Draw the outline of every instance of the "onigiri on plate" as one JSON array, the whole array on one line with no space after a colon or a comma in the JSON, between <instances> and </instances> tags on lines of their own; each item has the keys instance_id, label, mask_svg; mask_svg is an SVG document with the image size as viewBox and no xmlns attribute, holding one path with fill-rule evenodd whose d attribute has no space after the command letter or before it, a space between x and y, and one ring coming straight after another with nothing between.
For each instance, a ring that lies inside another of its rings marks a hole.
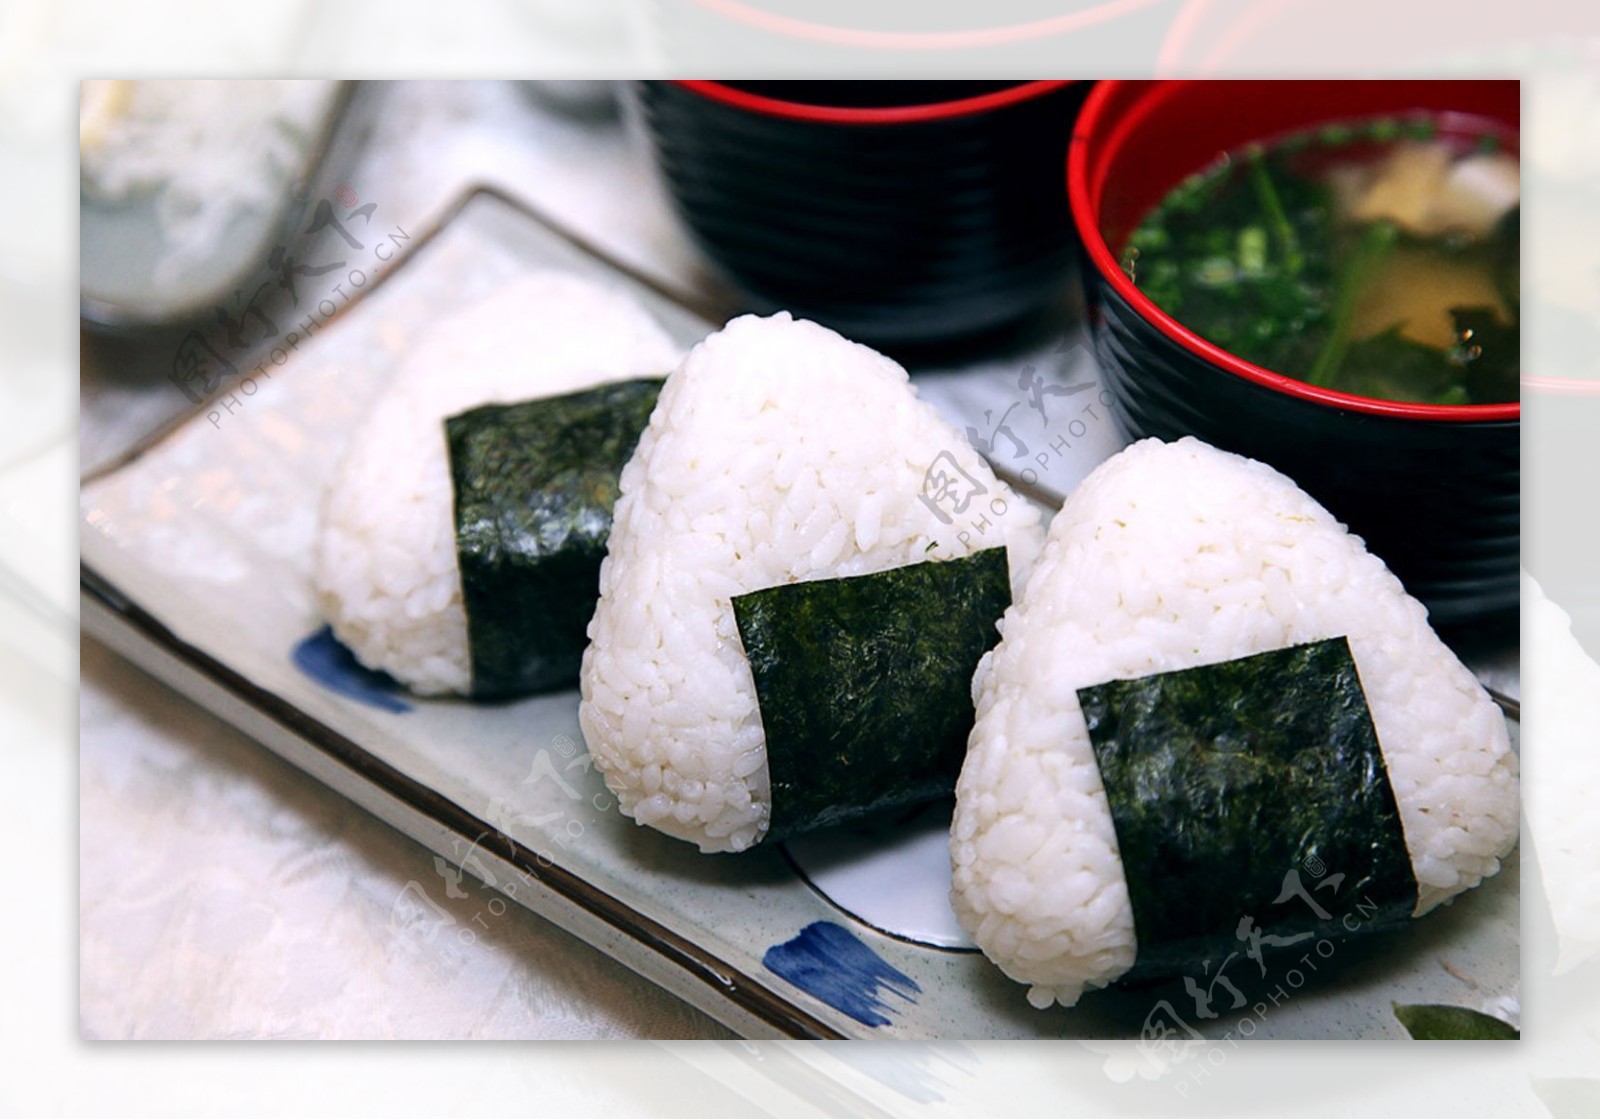
<instances>
[{"instance_id":1,"label":"onigiri on plate","mask_svg":"<svg viewBox=\"0 0 1600 1120\"><path fill-rule=\"evenodd\" d=\"M412 351L353 436L325 496L314 577L321 610L336 636L367 667L386 672L417 693L499 698L575 683L620 474L654 405L661 379L682 354L645 309L629 296L568 273L531 273L434 327Z\"/></svg>"},{"instance_id":2,"label":"onigiri on plate","mask_svg":"<svg viewBox=\"0 0 1600 1120\"><path fill-rule=\"evenodd\" d=\"M1268 467L1189 439L1137 442L1090 474L1056 516L1034 573L1004 619L1002 640L982 661L974 683L977 713L957 791L951 843L954 910L979 947L1042 1008L1124 979L1188 976L1206 982L1206 970L1230 952L1259 961L1271 950L1321 953L1339 939L1403 924L1494 875L1518 839L1518 769L1503 717L1486 691L1429 627L1424 610L1378 559L1290 480Z\"/></svg>"},{"instance_id":3,"label":"onigiri on plate","mask_svg":"<svg viewBox=\"0 0 1600 1120\"><path fill-rule=\"evenodd\" d=\"M972 719L971 673L998 636L996 624L1042 544L1039 512L1003 485L958 431L919 398L901 366L816 324L782 315L738 318L697 346L668 378L652 417L624 471L582 671L580 721L590 751L626 815L710 851L731 851L871 811L947 794L954 786Z\"/></svg>"}]
</instances>

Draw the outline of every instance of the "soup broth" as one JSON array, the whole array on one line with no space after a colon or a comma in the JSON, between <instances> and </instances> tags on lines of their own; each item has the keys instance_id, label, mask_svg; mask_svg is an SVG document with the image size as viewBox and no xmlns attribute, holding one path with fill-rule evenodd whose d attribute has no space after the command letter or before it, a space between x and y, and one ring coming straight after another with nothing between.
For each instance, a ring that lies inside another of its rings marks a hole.
<instances>
[{"instance_id":1,"label":"soup broth","mask_svg":"<svg viewBox=\"0 0 1600 1120\"><path fill-rule=\"evenodd\" d=\"M1121 262L1131 279L1162 310L1212 343L1255 364L1314 385L1385 400L1438 404L1484 404L1515 401L1519 391L1519 176L1517 160L1493 138L1440 137L1430 122L1385 120L1351 125L1332 125L1232 153L1173 189L1130 237Z\"/></svg>"}]
</instances>

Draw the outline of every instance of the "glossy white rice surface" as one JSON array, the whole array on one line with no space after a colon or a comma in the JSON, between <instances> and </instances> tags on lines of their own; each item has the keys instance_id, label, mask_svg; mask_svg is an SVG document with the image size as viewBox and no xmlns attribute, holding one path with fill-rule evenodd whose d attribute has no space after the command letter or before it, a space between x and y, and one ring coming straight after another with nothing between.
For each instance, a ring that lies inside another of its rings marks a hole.
<instances>
[{"instance_id":1,"label":"glossy white rice surface","mask_svg":"<svg viewBox=\"0 0 1600 1120\"><path fill-rule=\"evenodd\" d=\"M581 725L591 753L628 816L708 851L738 851L757 843L767 831L770 805L764 729L731 602L734 596L781 584L874 572L925 560L951 558L1006 543L1016 588L1042 542L1038 511L1004 487L958 431L920 400L901 366L816 324L780 315L741 317L697 346L668 380L648 427L625 471L582 673ZM928 467L945 451L986 488L984 511L944 522L920 499Z\"/></svg>"},{"instance_id":2,"label":"glossy white rice surface","mask_svg":"<svg viewBox=\"0 0 1600 1120\"><path fill-rule=\"evenodd\" d=\"M1517 764L1501 714L1479 683L1428 627L1424 610L1375 556L1287 478L1263 465L1186 438L1173 444L1142 440L1102 465L1073 494L1053 522L1045 549L1025 590L1006 615L1002 641L982 662L975 679L977 719L958 789L952 832L953 905L976 944L1012 978L1029 986L1034 1005L1074 1004L1084 990L1107 986L1133 964L1137 948L1128 893L1108 805L1075 691L1080 687L1213 663L1325 638L1348 636L1387 765L1420 889L1418 915L1493 874L1515 844L1518 826Z\"/></svg>"},{"instance_id":3,"label":"glossy white rice surface","mask_svg":"<svg viewBox=\"0 0 1600 1120\"><path fill-rule=\"evenodd\" d=\"M682 354L643 307L627 294L563 272L530 273L432 328L408 356L352 438L325 497L315 567L315 581L321 609L339 640L367 667L387 672L419 694L470 693L470 656L454 534L453 491L444 434L444 419L482 404L507 403L583 390L609 381L666 374Z\"/></svg>"}]
</instances>

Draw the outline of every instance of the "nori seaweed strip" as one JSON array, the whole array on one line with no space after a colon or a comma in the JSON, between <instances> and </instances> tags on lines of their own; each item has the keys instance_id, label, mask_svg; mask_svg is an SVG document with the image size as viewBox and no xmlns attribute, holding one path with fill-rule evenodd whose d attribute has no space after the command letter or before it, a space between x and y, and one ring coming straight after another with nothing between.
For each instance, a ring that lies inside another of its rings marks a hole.
<instances>
[{"instance_id":1,"label":"nori seaweed strip","mask_svg":"<svg viewBox=\"0 0 1600 1120\"><path fill-rule=\"evenodd\" d=\"M1335 638L1217 664L1080 689L1078 695L1109 801L1134 916L1138 958L1126 980L1200 974L1200 963L1296 947L1301 954L1322 938L1336 939L1404 923L1417 905L1417 887L1387 772L1347 640Z\"/></svg>"},{"instance_id":2,"label":"nori seaweed strip","mask_svg":"<svg viewBox=\"0 0 1600 1120\"><path fill-rule=\"evenodd\" d=\"M980 657L998 641L997 622L1011 602L1006 548L996 547L959 559L917 563L874 574L782 585L733 598L736 622L753 675L765 734L772 803L768 842L872 813L952 794L974 718L970 683Z\"/></svg>"},{"instance_id":3,"label":"nori seaweed strip","mask_svg":"<svg viewBox=\"0 0 1600 1120\"><path fill-rule=\"evenodd\" d=\"M455 501L456 548L467 616L474 696L491 700L575 684L597 598L599 567L605 555L621 473L649 419L663 382L659 378L615 382L569 395L473 409L445 421Z\"/></svg>"}]
</instances>

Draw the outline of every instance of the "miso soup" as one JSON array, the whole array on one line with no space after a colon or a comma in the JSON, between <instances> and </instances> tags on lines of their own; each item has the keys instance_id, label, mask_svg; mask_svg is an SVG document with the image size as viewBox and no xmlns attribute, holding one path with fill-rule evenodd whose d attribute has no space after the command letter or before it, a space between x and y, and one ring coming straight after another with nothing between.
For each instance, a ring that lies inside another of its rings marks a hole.
<instances>
[{"instance_id":1,"label":"miso soup","mask_svg":"<svg viewBox=\"0 0 1600 1120\"><path fill-rule=\"evenodd\" d=\"M1261 367L1319 386L1386 400L1440 404L1482 404L1515 401L1519 391L1519 172L1517 160L1492 136L1438 135L1430 121L1387 119L1325 127L1233 152L1178 186L1143 220L1124 248L1123 266L1136 285L1167 314L1216 345Z\"/></svg>"}]
</instances>

